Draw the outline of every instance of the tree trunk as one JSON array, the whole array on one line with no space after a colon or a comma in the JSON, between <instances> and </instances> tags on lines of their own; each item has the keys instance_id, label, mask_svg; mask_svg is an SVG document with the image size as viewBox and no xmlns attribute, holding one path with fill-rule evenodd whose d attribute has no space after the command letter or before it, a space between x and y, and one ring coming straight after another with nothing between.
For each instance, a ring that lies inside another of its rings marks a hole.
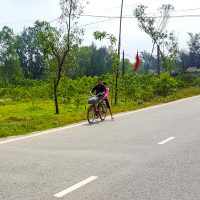
<instances>
[{"instance_id":1,"label":"tree trunk","mask_svg":"<svg viewBox=\"0 0 200 200\"><path fill-rule=\"evenodd\" d=\"M59 114L59 109L58 102L57 93L57 89L58 83L57 85L55 81L54 83L54 96L55 108L55 112L56 110L55 114Z\"/></svg>"},{"instance_id":2,"label":"tree trunk","mask_svg":"<svg viewBox=\"0 0 200 200\"><path fill-rule=\"evenodd\" d=\"M165 70L166 72L169 71L169 67L167 65L164 55L160 49L160 54L163 61Z\"/></svg>"},{"instance_id":3,"label":"tree trunk","mask_svg":"<svg viewBox=\"0 0 200 200\"><path fill-rule=\"evenodd\" d=\"M146 75L149 71L150 66L153 55L154 49L156 42L154 41L152 49L150 58L148 64L145 68L145 73Z\"/></svg>"}]
</instances>

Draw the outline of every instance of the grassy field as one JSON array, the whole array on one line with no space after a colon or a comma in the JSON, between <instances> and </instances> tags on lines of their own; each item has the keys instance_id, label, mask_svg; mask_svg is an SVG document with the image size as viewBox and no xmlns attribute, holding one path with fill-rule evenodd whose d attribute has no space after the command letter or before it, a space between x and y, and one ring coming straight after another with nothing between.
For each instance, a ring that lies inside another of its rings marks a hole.
<instances>
[{"instance_id":1,"label":"grassy field","mask_svg":"<svg viewBox=\"0 0 200 200\"><path fill-rule=\"evenodd\" d=\"M41 130L58 127L77 122L81 121L86 119L87 106L85 105L80 106L78 110L74 105L67 106L60 103L60 114L55 116L54 111L54 102L49 100L47 101L42 101L38 100L34 104L31 102L18 102L7 100L3 101L0 101L0 137L6 137L16 135L20 135L29 133ZM144 102L144 104L139 104L136 102L129 103L121 102L117 105L112 107L113 113L139 109L141 108L168 102L183 98L189 97L200 94L200 87L191 87L186 89L182 89L178 91L173 94L166 97L156 97L150 102Z\"/></svg>"}]
</instances>

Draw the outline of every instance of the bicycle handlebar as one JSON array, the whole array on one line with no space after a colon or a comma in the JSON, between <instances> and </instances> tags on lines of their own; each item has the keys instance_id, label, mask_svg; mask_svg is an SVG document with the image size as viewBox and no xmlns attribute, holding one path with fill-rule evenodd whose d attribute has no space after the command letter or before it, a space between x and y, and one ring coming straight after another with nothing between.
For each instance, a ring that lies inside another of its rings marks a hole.
<instances>
[{"instance_id":1,"label":"bicycle handlebar","mask_svg":"<svg viewBox=\"0 0 200 200\"><path fill-rule=\"evenodd\" d=\"M97 94L95 95L97 96L101 96L105 95L105 92L101 92ZM89 93L92 95L94 94L90 91Z\"/></svg>"}]
</instances>

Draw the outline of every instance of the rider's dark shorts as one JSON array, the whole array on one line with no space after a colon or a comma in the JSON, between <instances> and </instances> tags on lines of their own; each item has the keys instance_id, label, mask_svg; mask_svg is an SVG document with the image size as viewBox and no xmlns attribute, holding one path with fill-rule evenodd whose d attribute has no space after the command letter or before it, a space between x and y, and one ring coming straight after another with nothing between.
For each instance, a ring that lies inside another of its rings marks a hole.
<instances>
[{"instance_id":1,"label":"rider's dark shorts","mask_svg":"<svg viewBox=\"0 0 200 200\"><path fill-rule=\"evenodd\" d=\"M110 108L110 105L108 99L105 99L106 104L107 108Z\"/></svg>"}]
</instances>

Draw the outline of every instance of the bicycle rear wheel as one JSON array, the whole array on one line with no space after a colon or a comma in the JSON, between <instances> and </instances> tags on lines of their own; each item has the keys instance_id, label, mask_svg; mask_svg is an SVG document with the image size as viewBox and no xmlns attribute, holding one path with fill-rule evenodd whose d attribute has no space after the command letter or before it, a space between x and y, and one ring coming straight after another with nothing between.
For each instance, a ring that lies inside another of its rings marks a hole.
<instances>
[{"instance_id":1,"label":"bicycle rear wheel","mask_svg":"<svg viewBox=\"0 0 200 200\"><path fill-rule=\"evenodd\" d=\"M87 119L89 123L92 123L94 121L95 117L94 106L90 106L88 109L87 115Z\"/></svg>"},{"instance_id":2,"label":"bicycle rear wheel","mask_svg":"<svg viewBox=\"0 0 200 200\"><path fill-rule=\"evenodd\" d=\"M100 118L102 121L105 120L106 116L107 108L105 104L102 104L99 108L100 114Z\"/></svg>"}]
</instances>

